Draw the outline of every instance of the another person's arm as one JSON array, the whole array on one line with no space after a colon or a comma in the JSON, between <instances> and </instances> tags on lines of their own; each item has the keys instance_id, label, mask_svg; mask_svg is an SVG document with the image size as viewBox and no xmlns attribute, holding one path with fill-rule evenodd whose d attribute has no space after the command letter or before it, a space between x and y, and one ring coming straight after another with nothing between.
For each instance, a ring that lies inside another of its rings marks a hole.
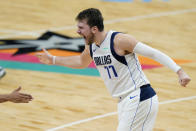
<instances>
[{"instance_id":1,"label":"another person's arm","mask_svg":"<svg viewBox=\"0 0 196 131\"><path fill-rule=\"evenodd\" d=\"M27 103L33 99L33 97L31 95L18 92L21 90L21 87L20 87L18 88L9 94L1 94L0 97L0 103L6 102L9 101L15 103Z\"/></svg>"}]
</instances>

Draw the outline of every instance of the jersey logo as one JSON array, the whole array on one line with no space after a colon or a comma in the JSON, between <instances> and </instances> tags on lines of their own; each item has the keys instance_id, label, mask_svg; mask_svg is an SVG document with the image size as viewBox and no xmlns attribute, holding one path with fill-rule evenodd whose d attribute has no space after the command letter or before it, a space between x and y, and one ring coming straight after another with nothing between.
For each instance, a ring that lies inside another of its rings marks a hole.
<instances>
[{"instance_id":1,"label":"jersey logo","mask_svg":"<svg viewBox=\"0 0 196 131\"><path fill-rule=\"evenodd\" d=\"M110 49L106 47L102 49L107 50Z\"/></svg>"}]
</instances>

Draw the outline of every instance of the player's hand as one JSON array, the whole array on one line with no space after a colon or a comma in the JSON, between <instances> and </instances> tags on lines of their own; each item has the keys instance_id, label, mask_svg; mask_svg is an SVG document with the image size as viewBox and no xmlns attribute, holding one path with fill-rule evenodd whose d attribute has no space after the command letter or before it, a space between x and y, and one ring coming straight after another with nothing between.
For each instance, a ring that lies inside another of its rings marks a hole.
<instances>
[{"instance_id":1,"label":"player's hand","mask_svg":"<svg viewBox=\"0 0 196 131\"><path fill-rule=\"evenodd\" d=\"M36 55L39 59L41 63L48 64L52 64L53 62L53 57L46 49L42 49L43 51L43 53L37 53Z\"/></svg>"},{"instance_id":2,"label":"player's hand","mask_svg":"<svg viewBox=\"0 0 196 131\"><path fill-rule=\"evenodd\" d=\"M27 103L33 99L33 97L31 95L18 92L21 90L21 87L20 87L18 88L8 95L8 100L15 103Z\"/></svg>"},{"instance_id":3,"label":"player's hand","mask_svg":"<svg viewBox=\"0 0 196 131\"><path fill-rule=\"evenodd\" d=\"M180 69L177 73L179 78L179 82L181 86L186 87L186 86L191 80L191 78L186 74L187 73L182 70L184 69Z\"/></svg>"}]
</instances>

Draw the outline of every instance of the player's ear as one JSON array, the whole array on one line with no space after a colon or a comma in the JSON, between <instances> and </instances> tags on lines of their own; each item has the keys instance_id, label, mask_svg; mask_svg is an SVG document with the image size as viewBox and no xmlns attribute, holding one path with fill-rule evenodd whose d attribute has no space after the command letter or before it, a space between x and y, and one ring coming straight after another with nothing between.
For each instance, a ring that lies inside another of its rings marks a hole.
<instances>
[{"instance_id":1,"label":"player's ear","mask_svg":"<svg viewBox=\"0 0 196 131\"><path fill-rule=\"evenodd\" d=\"M92 34L93 32L95 34L98 30L97 26L95 26L91 27Z\"/></svg>"}]
</instances>

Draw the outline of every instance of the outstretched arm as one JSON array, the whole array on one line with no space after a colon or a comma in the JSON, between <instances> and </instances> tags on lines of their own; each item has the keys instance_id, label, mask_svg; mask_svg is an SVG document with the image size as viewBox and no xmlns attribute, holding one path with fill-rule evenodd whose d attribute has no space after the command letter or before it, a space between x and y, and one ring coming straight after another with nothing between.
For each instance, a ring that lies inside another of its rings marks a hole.
<instances>
[{"instance_id":1,"label":"outstretched arm","mask_svg":"<svg viewBox=\"0 0 196 131\"><path fill-rule=\"evenodd\" d=\"M27 103L33 99L33 97L31 95L18 92L21 90L21 87L18 88L9 94L0 95L0 103L6 102L9 101L15 103Z\"/></svg>"},{"instance_id":2,"label":"outstretched arm","mask_svg":"<svg viewBox=\"0 0 196 131\"><path fill-rule=\"evenodd\" d=\"M76 56L69 56L65 57L59 56L54 56L49 53L49 52L44 49L43 48L44 53L37 53L36 55L42 63L46 64L61 65L72 68L84 68L88 67L88 66L91 62L92 60L90 56L89 47L90 46L86 45L84 50L80 55Z\"/></svg>"}]
</instances>

